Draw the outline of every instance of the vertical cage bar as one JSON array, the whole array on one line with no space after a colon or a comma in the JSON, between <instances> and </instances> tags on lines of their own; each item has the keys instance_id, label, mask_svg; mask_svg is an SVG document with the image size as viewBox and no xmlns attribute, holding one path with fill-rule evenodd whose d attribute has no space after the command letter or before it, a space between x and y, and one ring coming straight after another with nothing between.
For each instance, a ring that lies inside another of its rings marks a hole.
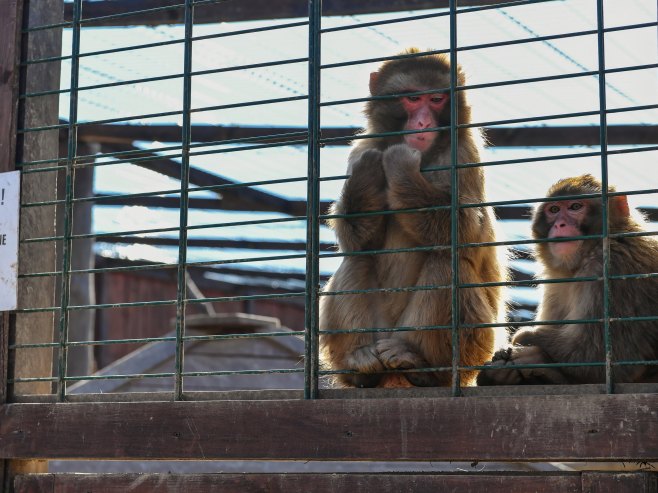
<instances>
[{"instance_id":1,"label":"vertical cage bar","mask_svg":"<svg viewBox=\"0 0 658 493\"><path fill-rule=\"evenodd\" d=\"M57 391L58 400L63 401L66 395L66 375L68 351L68 332L70 293L72 242L73 184L74 165L77 153L77 131L80 42L82 6L82 0L75 0L73 5L72 26L72 43L70 81L70 96L66 166L65 177L65 195L63 227L62 265L59 331L58 337L59 341Z\"/></svg>"},{"instance_id":2,"label":"vertical cage bar","mask_svg":"<svg viewBox=\"0 0 658 493\"><path fill-rule=\"evenodd\" d=\"M304 395L306 399L317 398L318 390L319 348L319 212L320 205L319 192L320 157L320 74L321 52L320 54L322 0L309 0L309 63L308 86L308 156L307 189L306 289L305 306L305 372Z\"/></svg>"},{"instance_id":3,"label":"vertical cage bar","mask_svg":"<svg viewBox=\"0 0 658 493\"><path fill-rule=\"evenodd\" d=\"M612 359L612 349L610 329L610 281L609 277L610 257L610 243L609 234L608 181L607 117L605 59L605 44L604 21L603 0L597 0L597 31L598 53L599 113L602 183L602 244L603 266L602 280L603 286L603 310L606 392L614 393Z\"/></svg>"},{"instance_id":4,"label":"vertical cage bar","mask_svg":"<svg viewBox=\"0 0 658 493\"><path fill-rule=\"evenodd\" d=\"M458 107L456 87L457 83L457 16L456 7L457 0L450 0L449 4L450 14L449 18L450 26L450 131L451 153L451 206L450 210L451 220L451 259L452 271L451 290L452 312L451 326L452 342L452 395L457 396L461 394L459 368L460 363L460 348L459 325L460 316L459 289L459 227L458 223L459 209L459 185L457 163L458 165Z\"/></svg>"},{"instance_id":5,"label":"vertical cage bar","mask_svg":"<svg viewBox=\"0 0 658 493\"><path fill-rule=\"evenodd\" d=\"M187 262L187 234L189 194L189 182L191 131L192 49L193 24L194 12L193 0L185 0L184 13L185 30L184 45L183 103L183 116L181 141L182 151L181 171L179 248L177 278L176 329L175 378L174 400L183 400L183 373L184 355L183 339L185 332L185 316L187 291L186 286Z\"/></svg>"}]
</instances>

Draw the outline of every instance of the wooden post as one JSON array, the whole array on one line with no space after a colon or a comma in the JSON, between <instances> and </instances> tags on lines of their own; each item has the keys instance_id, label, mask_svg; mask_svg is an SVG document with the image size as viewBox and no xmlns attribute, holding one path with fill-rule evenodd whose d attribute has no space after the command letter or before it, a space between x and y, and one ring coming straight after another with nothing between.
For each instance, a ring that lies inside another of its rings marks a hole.
<instances>
[{"instance_id":1,"label":"wooden post","mask_svg":"<svg viewBox=\"0 0 658 493\"><path fill-rule=\"evenodd\" d=\"M9 0L0 4L0 65L1 69L0 74L0 173L14 170L18 101L18 63L20 56L20 32L23 0ZM5 403L7 399L8 355L9 321L9 314L1 311L0 316L0 404ZM8 480L6 472L10 461L0 461L0 489L7 490Z\"/></svg>"},{"instance_id":2,"label":"wooden post","mask_svg":"<svg viewBox=\"0 0 658 493\"><path fill-rule=\"evenodd\" d=\"M29 91L59 88L59 62L35 65L28 68L21 82L19 65L21 49L30 59L61 55L61 29L41 31L23 37L21 31L24 25L23 18L28 19L31 26L43 25L61 21L63 12L63 0L42 0L30 3L24 0L5 0L0 3L0 116L0 172L12 171L18 161L28 161L58 157L58 136L56 131L27 134L18 146L17 129L58 123L58 96L35 98L27 103L22 110L22 118L19 124L19 88ZM46 313L18 316L0 313L0 404L11 398L7 380L10 373L17 376L50 376L52 369L52 351L47 349L26 351L11 358L16 365L10 370L8 348L10 337L25 342L49 342L53 340L53 313ZM19 272L41 272L55 270L54 243L45 243L32 246L21 245L19 252ZM54 235L54 207L22 210L20 224L21 238ZM20 281L18 287L19 307L53 306L54 281L51 277L36 281ZM53 173L23 176L21 203L53 199L56 191L55 177ZM16 473L47 472L47 462L23 460L19 461L0 461L0 489L11 492L11 480ZM25 393L51 393L51 386L48 381L14 386L14 391Z\"/></svg>"},{"instance_id":3,"label":"wooden post","mask_svg":"<svg viewBox=\"0 0 658 493\"><path fill-rule=\"evenodd\" d=\"M59 153L59 130L49 130L23 133L16 150L17 161L24 162L57 158ZM41 343L52 342L55 315L52 311L26 314L18 314L16 318L15 343ZM25 99L18 128L34 128L58 123L58 94ZM19 273L47 272L56 270L55 241L21 244L19 251ZM20 308L51 307L55 305L54 290L55 277L43 277L20 279L18 285L18 303ZM48 377L52 375L52 348L16 350L13 371L14 377ZM55 236L55 206L25 208L21 209L20 228L20 239ZM61 55L62 29L38 30L23 37L22 55L31 60ZM21 82L21 91L28 92L58 89L60 82L60 62L51 62L31 65L24 71ZM56 196L56 172L26 174L22 175L21 203L27 203L54 200ZM53 24L63 20L63 0L41 0L26 3L24 25L31 27ZM17 383L13 389L16 394L49 394L52 386L50 382Z\"/></svg>"}]
</instances>

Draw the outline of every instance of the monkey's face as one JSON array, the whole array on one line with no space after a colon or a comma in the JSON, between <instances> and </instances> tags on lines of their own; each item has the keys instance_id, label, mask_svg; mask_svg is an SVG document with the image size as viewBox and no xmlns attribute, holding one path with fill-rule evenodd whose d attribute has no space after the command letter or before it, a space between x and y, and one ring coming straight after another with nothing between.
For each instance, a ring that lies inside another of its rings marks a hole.
<instances>
[{"instance_id":1,"label":"monkey's face","mask_svg":"<svg viewBox=\"0 0 658 493\"><path fill-rule=\"evenodd\" d=\"M598 206L590 200L565 200L541 204L535 212L532 228L534 239L562 238L596 234L600 232L600 214ZM586 250L592 248L596 243L589 240L571 240L538 244L536 248L537 256L545 266L550 268L571 271L578 267Z\"/></svg>"},{"instance_id":2,"label":"monkey's face","mask_svg":"<svg viewBox=\"0 0 658 493\"><path fill-rule=\"evenodd\" d=\"M403 130L423 130L439 126L439 115L446 110L446 104L448 101L448 94L436 93L402 97L400 101L406 113L406 121ZM407 145L424 153L432 146L437 136L437 132L424 132L405 135L404 140Z\"/></svg>"},{"instance_id":3,"label":"monkey's face","mask_svg":"<svg viewBox=\"0 0 658 493\"><path fill-rule=\"evenodd\" d=\"M557 238L579 236L583 234L583 230L582 226L585 220L588 216L589 205L587 201L579 200L569 200L565 201L552 202L544 205L543 209L543 213L549 226L548 234L547 238ZM566 259L576 254L582 245L582 240L575 240L571 241L549 243L549 250L554 257Z\"/></svg>"}]
</instances>

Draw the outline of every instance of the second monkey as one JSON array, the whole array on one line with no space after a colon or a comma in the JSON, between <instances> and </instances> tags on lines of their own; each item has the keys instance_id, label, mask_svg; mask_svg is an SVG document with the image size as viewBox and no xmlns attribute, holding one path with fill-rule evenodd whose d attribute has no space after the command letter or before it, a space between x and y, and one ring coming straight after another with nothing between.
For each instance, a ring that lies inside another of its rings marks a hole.
<instances>
[{"instance_id":1,"label":"second monkey","mask_svg":"<svg viewBox=\"0 0 658 493\"><path fill-rule=\"evenodd\" d=\"M450 124L450 63L447 55L423 55L385 62L370 78L371 96L381 96L433 91L429 93L371 100L366 104L367 134L407 131L422 132L359 140L348 158L348 178L339 199L332 207L332 214L345 215L376 211L389 211L451 205L451 170L423 171L427 168L451 165L450 130L422 131ZM380 249L411 249L419 247L442 246L446 248L431 250L346 256L324 289L320 304L320 330L330 330L374 328L451 326L451 212L446 208L423 212L373 215L335 218L330 221L342 252L364 252ZM335 379L343 386L365 387L409 385L394 375L381 375L384 370L448 367L452 365L452 335L449 329L392 332L358 332L321 335L321 354L325 365L334 370L354 370L360 373L339 373ZM504 309L503 287L459 289L460 325L502 322ZM506 274L493 247L459 248L459 284L506 281ZM458 210L458 244L495 241L493 212L487 207L469 207ZM479 365L491 358L494 347L494 329L488 328L460 329L459 365ZM483 169L469 166L458 171L459 204L475 204L485 202ZM459 128L457 155L459 163L479 163L479 137L472 128ZM451 371L403 373L411 385L424 386L447 385L451 383ZM459 125L472 122L464 90L456 93ZM462 384L472 384L477 371L462 371ZM328 294L345 290L376 290L365 294ZM377 292L381 288L422 288L395 292ZM457 67L457 84L465 85L464 73ZM403 54L415 55L420 51L412 47Z\"/></svg>"}]
</instances>

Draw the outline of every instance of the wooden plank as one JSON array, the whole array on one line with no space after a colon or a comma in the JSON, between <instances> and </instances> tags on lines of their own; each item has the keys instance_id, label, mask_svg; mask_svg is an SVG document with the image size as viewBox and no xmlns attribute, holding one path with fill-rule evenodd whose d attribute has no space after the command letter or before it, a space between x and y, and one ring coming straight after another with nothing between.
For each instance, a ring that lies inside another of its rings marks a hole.
<instances>
[{"instance_id":1,"label":"wooden plank","mask_svg":"<svg viewBox=\"0 0 658 493\"><path fill-rule=\"evenodd\" d=\"M296 0L277 0L276 5L267 0L244 0L240 2L221 2L209 5L199 5L195 7L195 24L208 23L246 21L268 19L295 18L306 18L308 14L307 2ZM360 14L442 8L448 8L449 0L409 0L401 1L379 0L361 0L357 2L350 0L323 0L323 15L355 15ZM169 6L181 5L180 0L114 0L96 2L84 1L83 14L85 19ZM113 26L179 24L183 22L183 8L175 8L146 14L99 20L89 24L95 26ZM460 0L459 7L502 3L509 0ZM66 18L71 19L72 7L67 3Z\"/></svg>"},{"instance_id":2,"label":"wooden plank","mask_svg":"<svg viewBox=\"0 0 658 493\"><path fill-rule=\"evenodd\" d=\"M298 491L312 491L316 493L334 493L359 491L433 493L437 491L452 491L480 493L526 493L530 491L551 491L563 493L581 493L581 480L579 474L562 473L552 474L529 474L517 473L480 474L394 473L364 474L347 473L335 474L306 474L100 474L96 475L64 474L29 475L17 477L15 481L15 493L71 493L90 490L96 493L166 493L175 492L198 493L218 490L224 493L262 491L270 493L286 493Z\"/></svg>"},{"instance_id":3,"label":"wooden plank","mask_svg":"<svg viewBox=\"0 0 658 493\"><path fill-rule=\"evenodd\" d=\"M491 145L500 147L599 145L600 131L598 126L552 126L550 127L516 127L512 128L496 127L486 128L485 132ZM144 141L155 140L162 142L181 142L180 127L173 125L83 124L79 127L78 138L84 141L106 143L131 143L138 140ZM300 137L285 137L287 133L307 131L303 127L258 127L218 126L199 124L192 126L192 141L197 142L214 142L234 139L260 137L264 138L263 142L273 143L300 139ZM608 125L608 141L609 145L658 144L658 125ZM325 127L321 132L323 138L351 137L361 129L355 127L332 128ZM328 143L327 145L349 145L351 140L346 139ZM280 134L285 136L264 139L267 137Z\"/></svg>"},{"instance_id":4,"label":"wooden plank","mask_svg":"<svg viewBox=\"0 0 658 493\"><path fill-rule=\"evenodd\" d=\"M53 404L7 404L0 407L0 458L220 459L365 460L590 461L650 461L658 458L658 394L620 395L518 396L491 398L332 399L323 400L108 403Z\"/></svg>"},{"instance_id":5,"label":"wooden plank","mask_svg":"<svg viewBox=\"0 0 658 493\"><path fill-rule=\"evenodd\" d=\"M592 471L582 472L582 491L589 493L656 493L658 490L658 477L657 473L641 472L617 473L612 473Z\"/></svg>"}]
</instances>

